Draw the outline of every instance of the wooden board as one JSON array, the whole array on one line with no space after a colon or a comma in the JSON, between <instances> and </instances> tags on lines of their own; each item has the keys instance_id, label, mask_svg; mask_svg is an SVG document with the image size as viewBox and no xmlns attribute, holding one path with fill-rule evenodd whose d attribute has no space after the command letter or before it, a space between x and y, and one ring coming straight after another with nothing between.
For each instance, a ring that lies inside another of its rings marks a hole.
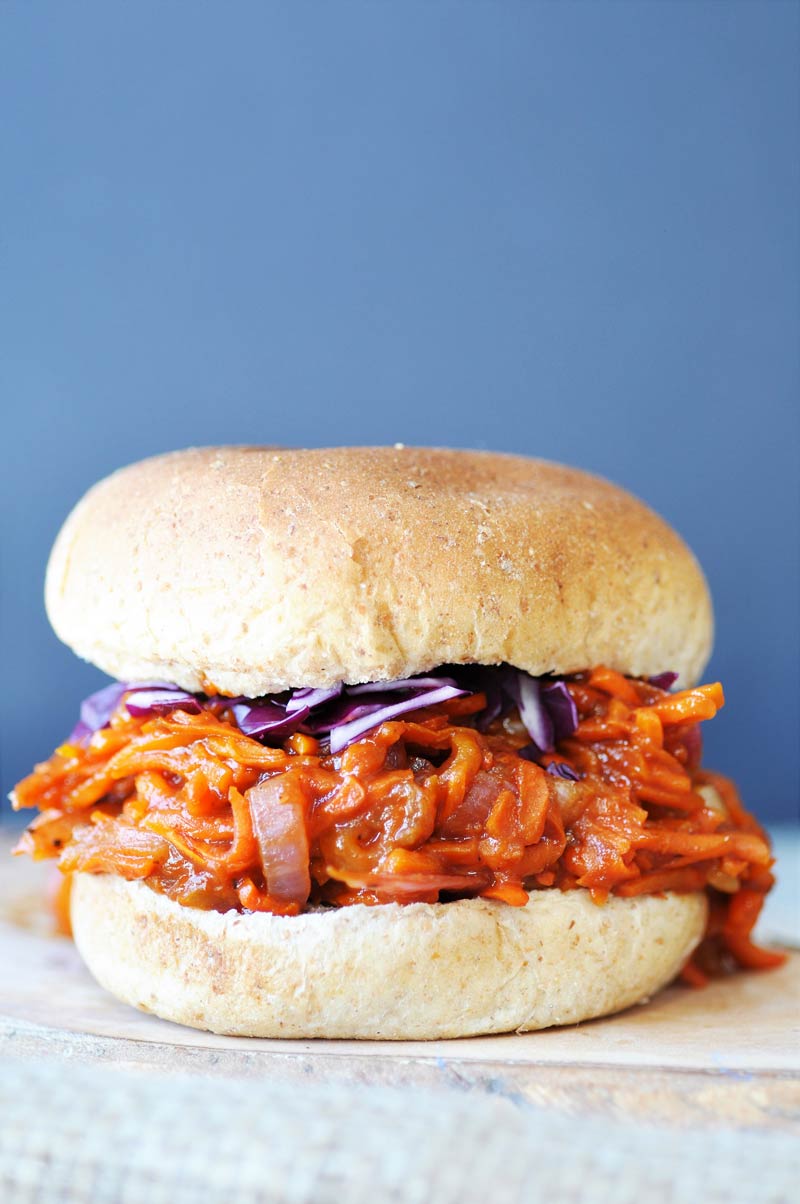
<instances>
[{"instance_id":1,"label":"wooden board","mask_svg":"<svg viewBox=\"0 0 800 1204\"><path fill-rule=\"evenodd\" d=\"M69 940L54 935L43 897L48 867L34 866L25 859L4 860L7 842L0 842L0 1048L11 1052L127 1065L164 1073L192 1071L218 1075L255 1075L298 1082L340 1081L444 1086L491 1092L576 1113L613 1113L680 1125L707 1124L788 1128L800 1120L800 954L775 973L738 975L699 991L673 986L649 1003L608 1019L544 1032L435 1042L277 1041L222 1037L174 1025L119 1004L93 982Z\"/></svg>"}]
</instances>

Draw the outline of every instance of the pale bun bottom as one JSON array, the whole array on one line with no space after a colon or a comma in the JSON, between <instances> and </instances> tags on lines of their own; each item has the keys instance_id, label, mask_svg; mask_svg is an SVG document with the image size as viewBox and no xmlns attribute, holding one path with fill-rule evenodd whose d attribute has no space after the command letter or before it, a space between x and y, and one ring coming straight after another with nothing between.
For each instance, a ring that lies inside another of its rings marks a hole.
<instances>
[{"instance_id":1,"label":"pale bun bottom","mask_svg":"<svg viewBox=\"0 0 800 1204\"><path fill-rule=\"evenodd\" d=\"M535 891L524 908L478 899L438 904L355 906L311 912L295 917L203 911L182 906L144 886L112 875L77 874L72 891L71 914L76 945L96 980L120 1000L171 1021L223 1034L273 1038L432 1039L539 1029L573 1023L614 1012L647 998L674 978L704 933L708 903L703 893L611 899L597 906L586 891Z\"/></svg>"}]
</instances>

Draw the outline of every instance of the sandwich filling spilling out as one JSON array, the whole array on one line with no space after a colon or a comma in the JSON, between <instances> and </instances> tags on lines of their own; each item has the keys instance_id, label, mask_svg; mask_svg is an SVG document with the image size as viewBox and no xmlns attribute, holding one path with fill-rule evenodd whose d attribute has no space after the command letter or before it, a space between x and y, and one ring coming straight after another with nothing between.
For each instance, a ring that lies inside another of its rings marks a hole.
<instances>
[{"instance_id":1,"label":"sandwich filling spilling out","mask_svg":"<svg viewBox=\"0 0 800 1204\"><path fill-rule=\"evenodd\" d=\"M772 880L769 841L730 781L701 767L700 721L712 718L724 702L718 683L671 694L674 674L641 681L602 667L560 678L534 678L509 667L448 666L426 677L321 690L296 690L258 700L189 694L165 683L113 684L86 701L72 737L15 788L14 807L40 809L16 849L37 858L55 858L67 878L76 871L138 879L187 907L294 915L313 907L447 901L478 896L521 907L532 891L586 889L600 905L610 892L625 898L643 893L707 891L710 902L708 934L683 974L692 982L735 964L756 968L777 965L782 957L753 944L752 929Z\"/></svg>"}]
</instances>

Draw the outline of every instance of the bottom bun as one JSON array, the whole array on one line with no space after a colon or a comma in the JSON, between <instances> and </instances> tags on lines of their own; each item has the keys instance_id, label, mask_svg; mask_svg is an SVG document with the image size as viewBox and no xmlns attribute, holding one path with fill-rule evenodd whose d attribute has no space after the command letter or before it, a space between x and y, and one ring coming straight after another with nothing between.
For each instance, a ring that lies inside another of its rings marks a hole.
<instances>
[{"instance_id":1,"label":"bottom bun","mask_svg":"<svg viewBox=\"0 0 800 1204\"><path fill-rule=\"evenodd\" d=\"M432 1039L539 1029L573 1023L614 1012L643 1000L672 980L703 935L708 907L704 893L611 899L598 907L585 891L535 891L524 908L477 898L443 904L359 905L310 912L296 917L204 911L180 905L142 884L110 875L75 874L70 910L76 946L98 982L122 1001L171 1021L223 1034L279 1038Z\"/></svg>"}]
</instances>

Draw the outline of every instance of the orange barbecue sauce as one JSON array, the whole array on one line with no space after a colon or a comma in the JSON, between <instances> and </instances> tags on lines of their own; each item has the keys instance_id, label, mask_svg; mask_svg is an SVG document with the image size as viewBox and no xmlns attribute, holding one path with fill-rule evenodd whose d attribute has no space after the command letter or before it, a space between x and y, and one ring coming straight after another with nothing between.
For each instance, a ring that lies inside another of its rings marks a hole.
<instances>
[{"instance_id":1,"label":"orange barbecue sauce","mask_svg":"<svg viewBox=\"0 0 800 1204\"><path fill-rule=\"evenodd\" d=\"M86 746L64 745L16 787L14 806L40 808L17 848L35 858L56 857L62 871L107 872L138 880L190 907L296 914L309 906L443 901L475 895L523 906L530 890L586 888L598 903L608 896L708 889L712 903L708 937L686 972L694 983L727 962L754 967L777 966L782 955L757 948L749 936L772 880L770 845L728 780L700 769L699 720L712 718L724 700L718 683L670 695L648 683L600 667L567 680L580 717L578 729L543 761L567 763L580 780L563 780L517 754L530 740L515 712L481 734L472 719L486 705L483 694L461 698L382 725L333 757L311 736L295 734L277 749L242 734L223 701L212 702L196 715L177 710L164 717L132 718L123 705Z\"/></svg>"}]
</instances>

